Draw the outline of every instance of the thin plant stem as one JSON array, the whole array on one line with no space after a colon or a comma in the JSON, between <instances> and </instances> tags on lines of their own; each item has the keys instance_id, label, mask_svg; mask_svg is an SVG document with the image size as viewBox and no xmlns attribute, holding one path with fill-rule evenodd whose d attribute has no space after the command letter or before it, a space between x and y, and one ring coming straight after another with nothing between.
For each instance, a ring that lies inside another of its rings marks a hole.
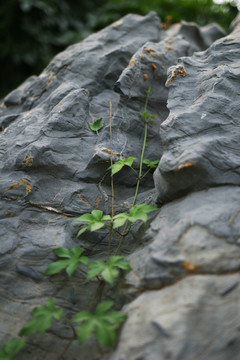
<instances>
[{"instance_id":1,"label":"thin plant stem","mask_svg":"<svg viewBox=\"0 0 240 360\"><path fill-rule=\"evenodd\" d=\"M140 162L139 172L138 174L136 188L134 197L132 205L132 207L134 206L138 195L139 187L142 176L143 159L145 150L147 137L148 121L148 115L146 112L149 99L151 91L150 87L147 92L147 95L144 107L144 111L142 116L144 117L144 137L141 155ZM124 227L123 234L119 242L118 247L115 253L115 255L117 255L122 245L123 240L126 235L130 232L131 228L131 224L130 223L128 227L128 221L127 221Z\"/></svg>"},{"instance_id":2,"label":"thin plant stem","mask_svg":"<svg viewBox=\"0 0 240 360\"><path fill-rule=\"evenodd\" d=\"M70 320L66 317L65 318L66 322L67 321L71 328L73 332L73 336L67 344L63 350L59 355L56 360L60 360L67 351L71 345L73 341L77 338L77 334L75 329L73 325Z\"/></svg>"},{"instance_id":3,"label":"thin plant stem","mask_svg":"<svg viewBox=\"0 0 240 360\"><path fill-rule=\"evenodd\" d=\"M110 141L110 159L111 169L113 164L112 155L113 155L112 150L112 111L112 104L110 99L109 102L109 123ZM111 215L113 219L114 213L114 189L113 176L111 176L111 194L112 198L111 209ZM113 224L111 222L111 226L109 232L109 239L108 246L107 259L110 255L111 248L112 234L112 228Z\"/></svg>"},{"instance_id":4,"label":"thin plant stem","mask_svg":"<svg viewBox=\"0 0 240 360\"><path fill-rule=\"evenodd\" d=\"M140 165L138 177L134 199L132 204L132 208L134 206L136 201L139 189L139 187L142 175L142 171L143 159L146 145L147 133L147 129L148 125L146 121L145 123L144 139L143 143L142 152L141 154Z\"/></svg>"},{"instance_id":5,"label":"thin plant stem","mask_svg":"<svg viewBox=\"0 0 240 360\"><path fill-rule=\"evenodd\" d=\"M96 288L94 294L90 303L87 311L89 311L89 313L92 308L94 304L99 290L102 282L101 279L100 280L97 287Z\"/></svg>"}]
</instances>

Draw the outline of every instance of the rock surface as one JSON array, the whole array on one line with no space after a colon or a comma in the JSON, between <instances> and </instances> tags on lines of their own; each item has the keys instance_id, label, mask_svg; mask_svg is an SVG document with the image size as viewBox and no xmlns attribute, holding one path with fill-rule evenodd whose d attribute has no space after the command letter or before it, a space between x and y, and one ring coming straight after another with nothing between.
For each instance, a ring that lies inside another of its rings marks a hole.
<instances>
[{"instance_id":1,"label":"rock surface","mask_svg":"<svg viewBox=\"0 0 240 360\"><path fill-rule=\"evenodd\" d=\"M85 268L80 268L69 280L64 273L53 277L42 276L46 268L54 259L53 248L80 246L91 259L104 259L108 245L107 233L103 230L76 238L79 225L72 217L98 208L109 214L111 207L111 191L110 176L106 171L110 164L109 108L112 103L113 161L135 155L138 168L144 127L140 114L143 110L147 88L152 87L148 110L158 118L150 123L145 157L151 160L162 158L154 175L155 187L150 175L141 182L139 202L165 202L145 233L146 226L133 228L128 240L123 244L122 253L128 255L133 270L114 288L106 287L103 298L114 299L118 308L130 301L124 308L129 317L122 329L115 351L106 350L104 358L114 360L205 359L238 360L240 346L239 268L240 264L239 191L239 112L240 26L237 18L232 33L224 38L225 33L216 25L201 27L183 22L164 31L155 12L145 16L129 15L56 56L40 76L33 76L6 97L0 107L0 166L1 170L0 245L0 293L1 343L15 336L30 317L31 309L44 303L49 297L56 297L58 305L64 308L68 317L87 308L96 284L95 280L85 283ZM16 356L20 360L55 359L73 335L66 325L54 325L45 337L35 336L28 339L27 346ZM128 209L134 196L135 178L127 168L115 177L115 212ZM101 358L94 340L90 339L81 347L74 341L65 359L78 359L81 350L81 358L92 360ZM87 124L103 117L104 128L97 134L93 133ZM113 249L118 245L119 238L112 238Z\"/></svg>"}]
</instances>

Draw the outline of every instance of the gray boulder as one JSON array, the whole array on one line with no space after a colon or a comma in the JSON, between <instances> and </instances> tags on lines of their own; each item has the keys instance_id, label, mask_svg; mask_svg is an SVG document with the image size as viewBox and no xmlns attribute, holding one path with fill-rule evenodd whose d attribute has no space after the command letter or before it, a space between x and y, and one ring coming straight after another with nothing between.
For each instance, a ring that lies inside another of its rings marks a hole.
<instances>
[{"instance_id":1,"label":"gray boulder","mask_svg":"<svg viewBox=\"0 0 240 360\"><path fill-rule=\"evenodd\" d=\"M109 132L110 100L112 107L113 161L132 156L136 157L135 166L138 171L144 125L141 117L148 87L152 88L148 111L158 117L149 124L146 157L152 160L162 159L155 174L155 185L150 175L141 182L138 202L154 203L183 197L163 206L159 214L147 225L134 227L122 247L122 254L128 254L133 270L113 288L105 286L103 299L113 299L117 309L135 298L124 310L131 315L123 328L115 351L104 349L104 359L156 359L179 358L186 348L186 359L196 355L189 343L198 336L197 354L202 354L208 346L207 340L223 320L232 323L232 314L237 308L236 300L238 276L225 274L239 271L239 228L237 224L239 196L237 174L237 96L236 89L238 37L238 22L232 35L220 40L225 34L216 24L203 27L183 22L164 32L155 12L145 16L129 15L57 55L40 75L32 77L6 97L0 106L0 191L1 195L0 220L0 272L0 315L1 321L0 344L16 335L30 317L31 310L51 297L55 297L58 305L64 308L67 318L87 308L96 287L96 280L85 282L85 267L80 267L70 279L64 273L51 277L42 276L48 264L55 260L54 248L80 246L91 259L105 259L108 248L108 233L104 230L94 233L87 232L77 239L79 224L73 218L97 208L109 214L111 210L111 187L109 171L111 149ZM67 324L54 324L45 337L32 336L15 359L54 359L59 355L73 335ZM166 170L168 156L172 162L185 149L180 135L188 130L190 139L199 132L204 144L213 144L213 153L217 157L216 143L224 154L216 167L205 167L204 157L199 155L199 162L194 163L197 156L181 159L179 171ZM136 178L125 168L115 179L115 213L128 210L133 199ZM188 301L200 315L201 299L206 298L209 287L217 290L206 304L212 309L212 320L209 324L209 312L203 311L198 334L193 332L191 313L184 310L189 305L184 293L192 289L193 281L196 287ZM175 114L180 119L187 113L197 88L201 89L200 105L206 102L205 117L197 119L197 106L192 111L196 124L176 122L176 128L168 129L169 120ZM95 340L91 338L80 347L75 340L65 356L69 359L82 358L92 360L101 358ZM215 359L221 343L224 356L235 359L239 339L238 332L230 330L225 342L219 341L207 359ZM212 101L206 100L217 76L209 77L214 61L218 65L223 61L227 68L221 72L222 85L216 81L216 95ZM164 301L163 313L176 309L165 323L161 324L161 313L157 309L159 301ZM88 125L101 117L105 127L97 134L92 132ZM229 104L230 98L233 103L233 110L226 117L220 105ZM143 307L142 332L139 339L139 307ZM112 238L112 254L119 243L119 237ZM214 122L216 127L208 134L207 121ZM181 343L181 323L185 330L185 342ZM149 330L156 314L155 330ZM205 74L206 87L198 72ZM186 173L195 166L197 173ZM184 56L177 67L167 69L178 62ZM223 94L227 88L225 104ZM226 172L224 181L219 178ZM209 170L209 176L201 178ZM173 323L177 323L176 329L171 327ZM143 335L146 339L139 345ZM217 318L220 310L223 317ZM219 114L215 118L211 111ZM146 310L150 304L151 311Z\"/></svg>"}]
</instances>

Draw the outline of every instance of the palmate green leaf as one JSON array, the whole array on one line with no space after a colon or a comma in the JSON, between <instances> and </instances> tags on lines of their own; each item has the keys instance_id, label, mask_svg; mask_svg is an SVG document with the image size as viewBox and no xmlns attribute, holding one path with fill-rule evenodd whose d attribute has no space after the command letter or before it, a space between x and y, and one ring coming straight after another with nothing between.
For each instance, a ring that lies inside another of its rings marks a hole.
<instances>
[{"instance_id":1,"label":"palmate green leaf","mask_svg":"<svg viewBox=\"0 0 240 360\"><path fill-rule=\"evenodd\" d=\"M104 261L97 261L93 262L93 263L89 265L89 269L87 277L87 280L89 280L94 277L98 275L104 270L106 265Z\"/></svg>"},{"instance_id":2,"label":"palmate green leaf","mask_svg":"<svg viewBox=\"0 0 240 360\"><path fill-rule=\"evenodd\" d=\"M3 360L10 360L22 349L25 344L25 340L21 339L22 340L14 338L4 343L3 347L0 350L0 359Z\"/></svg>"},{"instance_id":3,"label":"palmate green leaf","mask_svg":"<svg viewBox=\"0 0 240 360\"><path fill-rule=\"evenodd\" d=\"M120 160L118 161L108 168L108 170L111 169L111 176L112 176L118 172L125 166L131 167L133 162L136 158L134 157L128 157L130 158Z\"/></svg>"},{"instance_id":4,"label":"palmate green leaf","mask_svg":"<svg viewBox=\"0 0 240 360\"><path fill-rule=\"evenodd\" d=\"M95 121L93 122L95 123L88 123L90 129L94 132L96 132L100 130L103 126L102 122L101 124L102 118L100 118Z\"/></svg>"},{"instance_id":5,"label":"palmate green leaf","mask_svg":"<svg viewBox=\"0 0 240 360\"><path fill-rule=\"evenodd\" d=\"M125 261L121 260L124 258L121 256L113 256L108 259L107 264L103 261L96 261L89 265L89 269L87 277L87 281L94 277L100 275L101 275L104 280L113 286L115 278L118 276L119 271L117 268L124 270L130 270L131 268L129 264Z\"/></svg>"},{"instance_id":6,"label":"palmate green leaf","mask_svg":"<svg viewBox=\"0 0 240 360\"><path fill-rule=\"evenodd\" d=\"M146 222L147 220L147 214L149 213L157 210L157 207L156 207L152 205L143 204L139 204L134 206L130 209L129 214L124 212L116 215L113 218L113 228L115 229L119 227L124 225L127 220L131 223L133 223L139 220L140 221Z\"/></svg>"},{"instance_id":7,"label":"palmate green leaf","mask_svg":"<svg viewBox=\"0 0 240 360\"><path fill-rule=\"evenodd\" d=\"M126 315L120 313L116 311L107 311L112 307L113 303L112 301L106 301L101 303L96 307L95 314L90 314L92 313L84 311L75 315L73 321L82 323L77 327L77 334L80 345L86 340L93 334L95 334L97 341L104 345L108 346L112 346L114 342L116 335L116 329L120 324L126 320Z\"/></svg>"},{"instance_id":8,"label":"palmate green leaf","mask_svg":"<svg viewBox=\"0 0 240 360\"><path fill-rule=\"evenodd\" d=\"M24 325L19 334L20 336L29 335L30 335L37 332L39 332L42 336L48 328L52 325L52 322L53 318L60 320L62 317L63 313L62 309L58 308L55 307L55 300L56 299L52 298L47 301L45 305L38 307L37 307L32 311L31 315L33 319Z\"/></svg>"},{"instance_id":9,"label":"palmate green leaf","mask_svg":"<svg viewBox=\"0 0 240 360\"><path fill-rule=\"evenodd\" d=\"M98 230L103 227L107 225L105 224L112 219L111 218L110 215L104 215L103 217L103 212L100 210L93 210L90 215L89 213L81 215L80 217L73 219L84 223L88 223L89 224L80 229L77 235L77 237L84 233L87 229L91 229L89 230L94 231Z\"/></svg>"},{"instance_id":10,"label":"palmate green leaf","mask_svg":"<svg viewBox=\"0 0 240 360\"><path fill-rule=\"evenodd\" d=\"M152 162L148 159L144 159L143 161L143 165L144 164L151 168L152 169L153 169L157 168L159 161L160 160L152 161Z\"/></svg>"},{"instance_id":11,"label":"palmate green leaf","mask_svg":"<svg viewBox=\"0 0 240 360\"><path fill-rule=\"evenodd\" d=\"M88 258L85 256L81 256L83 249L79 248L80 247L76 247L71 249L61 248L59 248L55 249L55 252L58 257L67 257L67 259L57 261L49 265L45 272L44 271L44 275L51 275L56 274L60 272L65 269L68 275L71 276L75 270L76 270L79 265L79 263L83 263L84 265L88 265Z\"/></svg>"}]
</instances>

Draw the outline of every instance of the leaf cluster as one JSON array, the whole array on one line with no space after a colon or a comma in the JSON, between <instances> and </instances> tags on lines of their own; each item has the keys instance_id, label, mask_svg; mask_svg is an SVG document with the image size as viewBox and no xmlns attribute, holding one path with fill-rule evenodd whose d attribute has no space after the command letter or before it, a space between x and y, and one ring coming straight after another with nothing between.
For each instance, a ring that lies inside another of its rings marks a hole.
<instances>
[{"instance_id":1,"label":"leaf cluster","mask_svg":"<svg viewBox=\"0 0 240 360\"><path fill-rule=\"evenodd\" d=\"M53 319L59 320L63 317L63 313L62 309L58 308L55 307L55 300L56 299L52 298L46 302L46 305L34 308L34 309L31 314L32 318L29 322L24 325L19 334L20 336L29 335L30 335L37 332L39 332L42 336L45 332L52 324Z\"/></svg>"},{"instance_id":2,"label":"leaf cluster","mask_svg":"<svg viewBox=\"0 0 240 360\"><path fill-rule=\"evenodd\" d=\"M113 346L116 335L116 329L120 324L126 320L126 315L116 311L109 311L113 304L113 301L105 301L97 305L95 312L95 315L87 311L83 311L76 314L73 320L81 323L77 328L77 335L79 343L81 344L89 338L93 334L95 334L97 340L102 344L108 346Z\"/></svg>"},{"instance_id":3,"label":"leaf cluster","mask_svg":"<svg viewBox=\"0 0 240 360\"><path fill-rule=\"evenodd\" d=\"M58 273L63 270L65 269L68 275L71 276L75 270L76 270L79 265L79 263L83 263L84 265L88 265L88 258L85 256L81 256L83 249L82 249L78 247L75 247L71 250L64 248L58 248L54 249L55 252L58 257L63 258L68 258L66 259L57 261L50 264L44 274L47 275L52 275Z\"/></svg>"},{"instance_id":4,"label":"leaf cluster","mask_svg":"<svg viewBox=\"0 0 240 360\"><path fill-rule=\"evenodd\" d=\"M131 270L131 267L128 262L121 260L125 257L121 256L112 256L106 261L108 262L100 261L96 261L92 263L89 267L88 275L87 276L87 280L89 280L94 277L100 275L101 275L103 279L107 282L112 285L114 284L114 281L117 276L119 272L118 268L126 271Z\"/></svg>"}]
</instances>

